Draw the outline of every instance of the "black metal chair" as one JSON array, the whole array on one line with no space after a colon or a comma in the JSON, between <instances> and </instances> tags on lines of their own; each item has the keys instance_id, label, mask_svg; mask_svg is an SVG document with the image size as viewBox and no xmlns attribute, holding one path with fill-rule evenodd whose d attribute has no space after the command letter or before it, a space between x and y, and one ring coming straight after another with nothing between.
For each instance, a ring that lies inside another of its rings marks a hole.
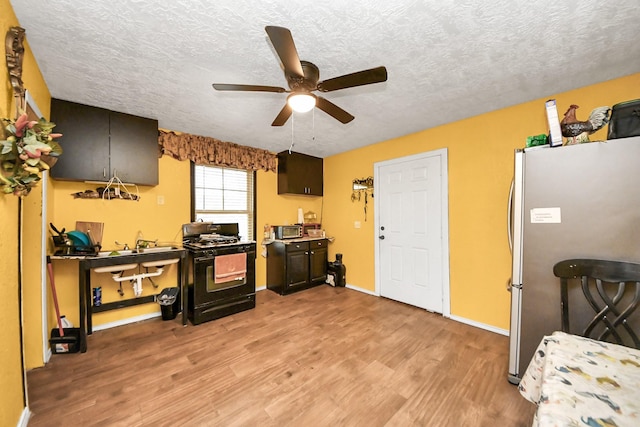
<instances>
[{"instance_id":1,"label":"black metal chair","mask_svg":"<svg viewBox=\"0 0 640 427\"><path fill-rule=\"evenodd\" d=\"M624 345L640 349L640 340L629 321L629 317L633 314L640 303L640 264L626 262L589 259L570 259L556 263L553 269L554 275L560 278L561 286L561 299L562 331L570 333L569 310L569 285L570 279L580 279L582 291L588 302L596 314L579 335L603 341L611 336L616 344ZM597 326L600 330L597 336L591 336ZM626 286L633 287L625 293Z\"/></svg>"}]
</instances>

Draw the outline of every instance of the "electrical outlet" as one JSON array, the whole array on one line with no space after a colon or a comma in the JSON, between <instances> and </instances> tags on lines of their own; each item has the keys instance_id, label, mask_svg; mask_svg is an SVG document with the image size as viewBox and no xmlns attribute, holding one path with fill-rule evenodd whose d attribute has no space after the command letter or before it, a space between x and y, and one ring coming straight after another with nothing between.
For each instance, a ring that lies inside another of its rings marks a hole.
<instances>
[{"instance_id":1,"label":"electrical outlet","mask_svg":"<svg viewBox=\"0 0 640 427\"><path fill-rule=\"evenodd\" d=\"M354 228L359 229L361 228L361 222L359 221L355 221L354 224Z\"/></svg>"},{"instance_id":2,"label":"electrical outlet","mask_svg":"<svg viewBox=\"0 0 640 427\"><path fill-rule=\"evenodd\" d=\"M157 204L160 205L164 205L165 203L165 199L163 195L158 195L157 198Z\"/></svg>"}]
</instances>

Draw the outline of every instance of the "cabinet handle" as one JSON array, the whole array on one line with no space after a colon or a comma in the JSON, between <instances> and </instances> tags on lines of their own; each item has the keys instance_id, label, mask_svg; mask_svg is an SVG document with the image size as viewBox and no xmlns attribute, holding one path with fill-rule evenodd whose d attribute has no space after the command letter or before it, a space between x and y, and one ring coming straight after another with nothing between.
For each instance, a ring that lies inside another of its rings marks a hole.
<instances>
[{"instance_id":1,"label":"cabinet handle","mask_svg":"<svg viewBox=\"0 0 640 427\"><path fill-rule=\"evenodd\" d=\"M316 253L313 251L311 251L311 255L314 255Z\"/></svg>"},{"instance_id":2,"label":"cabinet handle","mask_svg":"<svg viewBox=\"0 0 640 427\"><path fill-rule=\"evenodd\" d=\"M103 168L103 177L106 178L106 168Z\"/></svg>"}]
</instances>

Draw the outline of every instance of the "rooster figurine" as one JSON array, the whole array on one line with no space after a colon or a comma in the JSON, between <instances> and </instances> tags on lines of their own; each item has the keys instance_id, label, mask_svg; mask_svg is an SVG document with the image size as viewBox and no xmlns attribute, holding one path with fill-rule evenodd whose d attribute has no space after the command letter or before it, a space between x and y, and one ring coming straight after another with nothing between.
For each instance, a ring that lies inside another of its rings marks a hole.
<instances>
[{"instance_id":1,"label":"rooster figurine","mask_svg":"<svg viewBox=\"0 0 640 427\"><path fill-rule=\"evenodd\" d=\"M592 111L587 121L578 121L575 114L575 110L580 106L572 104L565 114L560 124L562 135L566 138L564 145L570 145L589 142L589 135L597 131L609 122L609 114L611 110L608 106L598 107Z\"/></svg>"}]
</instances>

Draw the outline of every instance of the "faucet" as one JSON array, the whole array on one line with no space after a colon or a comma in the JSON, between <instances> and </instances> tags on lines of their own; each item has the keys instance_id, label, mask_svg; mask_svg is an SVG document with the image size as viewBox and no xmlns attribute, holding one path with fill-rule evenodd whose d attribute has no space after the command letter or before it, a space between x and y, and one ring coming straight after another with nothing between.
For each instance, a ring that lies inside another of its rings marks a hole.
<instances>
[{"instance_id":1,"label":"faucet","mask_svg":"<svg viewBox=\"0 0 640 427\"><path fill-rule=\"evenodd\" d=\"M141 248L145 248L149 247L150 244L157 246L158 239L154 240L138 239L136 241L136 250Z\"/></svg>"},{"instance_id":2,"label":"faucet","mask_svg":"<svg viewBox=\"0 0 640 427\"><path fill-rule=\"evenodd\" d=\"M117 241L115 241L115 243L116 245L123 246L123 250L129 250L129 247L127 243L120 243Z\"/></svg>"}]
</instances>

